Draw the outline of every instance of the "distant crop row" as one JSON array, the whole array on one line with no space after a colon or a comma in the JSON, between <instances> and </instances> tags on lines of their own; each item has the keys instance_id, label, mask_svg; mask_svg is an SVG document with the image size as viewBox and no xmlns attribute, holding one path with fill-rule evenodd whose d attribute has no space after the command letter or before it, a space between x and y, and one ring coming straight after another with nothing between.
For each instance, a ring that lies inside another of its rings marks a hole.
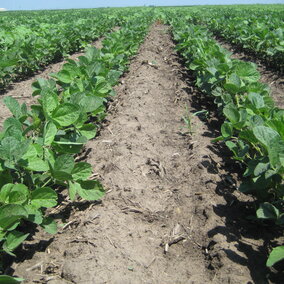
<instances>
[{"instance_id":1,"label":"distant crop row","mask_svg":"<svg viewBox=\"0 0 284 284\"><path fill-rule=\"evenodd\" d=\"M34 12L18 12L4 13L0 15L0 88L6 86L13 80L36 71L53 61L57 61L70 53L77 51L104 34L113 27L122 23L126 14L130 14L133 12L120 11L114 10L110 11L103 9L99 10L60 11L56 12L44 11L36 13Z\"/></svg>"},{"instance_id":2,"label":"distant crop row","mask_svg":"<svg viewBox=\"0 0 284 284\"><path fill-rule=\"evenodd\" d=\"M268 65L284 74L284 8L277 10L248 9L244 8L230 8L217 8L201 9L192 14L192 19L195 23L204 24L217 36L229 42L251 54L257 58L263 60Z\"/></svg>"}]
</instances>

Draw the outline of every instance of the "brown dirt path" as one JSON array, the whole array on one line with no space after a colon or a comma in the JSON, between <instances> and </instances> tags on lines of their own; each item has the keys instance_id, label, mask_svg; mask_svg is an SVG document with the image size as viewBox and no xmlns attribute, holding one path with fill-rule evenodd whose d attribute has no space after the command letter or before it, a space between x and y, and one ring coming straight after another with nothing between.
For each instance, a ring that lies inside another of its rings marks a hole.
<instances>
[{"instance_id":1,"label":"brown dirt path","mask_svg":"<svg viewBox=\"0 0 284 284\"><path fill-rule=\"evenodd\" d=\"M195 92L192 86L186 83L167 26L156 24L152 28L141 47L137 57L133 60L127 73L116 90L118 95L112 105L108 121L97 138L89 142L87 147L90 151L88 162L92 163L107 192L101 203L83 203L85 210L79 210L78 204L71 204L74 209L65 219L66 225L53 238L40 232L23 245L23 250L27 254L13 263L14 275L26 278L26 283L68 284L66 283L95 284L109 283L114 284L193 284L216 283L228 284L253 283L269 283L263 281L267 272L264 268L265 256L262 249L264 232L258 230L256 226L250 230L245 219L249 199L235 191L236 174L231 175L233 168L224 164L223 156L230 155L219 147L213 148L210 140L218 134L214 126L216 119L210 117L209 122L204 122L192 113L202 109L206 104L199 93ZM181 117L186 114L186 104L192 119L193 135L187 134ZM30 253L32 247L34 252Z\"/></svg>"}]
</instances>

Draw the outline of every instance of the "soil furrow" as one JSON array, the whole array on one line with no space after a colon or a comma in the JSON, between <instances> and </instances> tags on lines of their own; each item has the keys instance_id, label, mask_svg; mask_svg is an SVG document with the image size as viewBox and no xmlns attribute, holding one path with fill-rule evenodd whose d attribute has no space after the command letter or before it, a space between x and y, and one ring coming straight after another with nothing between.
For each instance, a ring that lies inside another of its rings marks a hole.
<instances>
[{"instance_id":1,"label":"soil furrow","mask_svg":"<svg viewBox=\"0 0 284 284\"><path fill-rule=\"evenodd\" d=\"M68 214L61 212L67 223L58 234L52 238L42 233L36 234L33 240L25 243L24 248L28 253L13 266L16 275L26 278L28 283L85 283L138 284L142 283L157 284L252 283L263 283L267 271L263 270L265 258L262 247L265 241L265 232L258 230L256 225L249 227L245 218L248 214L249 198L236 191L237 174L231 164L225 163L224 158L230 154L219 145L213 147L210 140L219 134L215 126L220 124L209 109L208 119L193 114L208 106L208 100L194 90L192 81L186 82L185 77L186 73L179 62L167 25L154 24L140 49L138 55L132 60L129 70L116 89L117 96L111 106L111 111L106 124L98 137L87 144L88 160L106 188L107 193L101 203L82 203L85 210L72 204L75 209ZM191 128L186 128L181 116L187 116L191 122ZM36 250L31 254L28 250Z\"/></svg>"}]
</instances>

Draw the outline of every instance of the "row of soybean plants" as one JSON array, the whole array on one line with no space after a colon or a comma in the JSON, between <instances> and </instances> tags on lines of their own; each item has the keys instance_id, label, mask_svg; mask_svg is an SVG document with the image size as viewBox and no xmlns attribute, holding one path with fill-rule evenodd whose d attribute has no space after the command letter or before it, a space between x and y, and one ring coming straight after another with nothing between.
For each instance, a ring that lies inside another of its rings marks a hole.
<instances>
[{"instance_id":1,"label":"row of soybean plants","mask_svg":"<svg viewBox=\"0 0 284 284\"><path fill-rule=\"evenodd\" d=\"M261 6L243 7L230 7L211 8L207 9L203 8L196 12L195 17L195 23L203 23L217 36L239 47L248 53L262 60L268 65L278 70L282 73L284 72L284 5L279 5L277 10L272 7L271 9L262 9Z\"/></svg>"},{"instance_id":2,"label":"row of soybean plants","mask_svg":"<svg viewBox=\"0 0 284 284\"><path fill-rule=\"evenodd\" d=\"M256 217L262 220L271 220L280 226L284 226L284 186L283 182L284 166L284 110L275 107L268 86L259 81L260 75L253 63L230 58L230 53L220 46L204 26L190 24L190 16L177 13L172 15L170 21L174 38L177 43L177 49L186 61L186 65L193 73L196 79L196 85L207 95L213 97L225 122L221 126L221 136L216 139L224 142L233 153L233 157L244 166L244 180L238 189L244 193L254 195L257 200L257 206ZM270 266L284 258L284 245L273 249L266 264Z\"/></svg>"},{"instance_id":3,"label":"row of soybean plants","mask_svg":"<svg viewBox=\"0 0 284 284\"><path fill-rule=\"evenodd\" d=\"M119 20L121 12L116 10L96 9L91 10L52 11L26 12L7 12L0 14L0 88L6 86L12 81L24 75L24 76L34 72L54 61L57 61L68 54L79 50L92 41L103 35L114 26L120 24Z\"/></svg>"},{"instance_id":4,"label":"row of soybean plants","mask_svg":"<svg viewBox=\"0 0 284 284\"><path fill-rule=\"evenodd\" d=\"M39 79L33 83L33 95L38 97L38 103L28 109L25 104L21 105L14 99L9 96L3 100L12 113L11 117L5 120L0 137L0 253L2 261L7 254L14 256L13 252L29 235L27 231L31 223L40 226L51 234L56 232L56 223L52 218L45 215L45 209L58 205L58 190L68 189L70 201L77 199L96 200L103 196L104 191L100 183L92 178L92 166L85 162L76 162L74 156L80 152L88 140L95 137L99 123L106 115L106 103L109 97L114 95L113 87L126 69L130 59L137 51L146 34L153 15L145 12L138 15L128 17L127 23L122 25L121 29L108 35L104 40L102 50L87 46L85 55L79 57L78 61L69 60L58 73L51 74L53 79ZM8 281L22 281L6 275L0 275L0 283L8 283Z\"/></svg>"}]
</instances>

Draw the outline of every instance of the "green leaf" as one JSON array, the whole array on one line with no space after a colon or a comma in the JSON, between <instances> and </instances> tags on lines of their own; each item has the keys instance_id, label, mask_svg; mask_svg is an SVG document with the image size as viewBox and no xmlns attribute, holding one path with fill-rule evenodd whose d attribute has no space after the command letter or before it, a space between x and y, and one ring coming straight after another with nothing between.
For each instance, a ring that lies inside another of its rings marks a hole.
<instances>
[{"instance_id":1,"label":"green leaf","mask_svg":"<svg viewBox=\"0 0 284 284\"><path fill-rule=\"evenodd\" d=\"M248 98L252 105L257 109L263 108L265 107L265 103L263 98L264 97L257 93L249 93L248 96Z\"/></svg>"},{"instance_id":2,"label":"green leaf","mask_svg":"<svg viewBox=\"0 0 284 284\"><path fill-rule=\"evenodd\" d=\"M88 200L93 201L100 199L104 194L104 190L101 184L97 181L90 180L88 181L79 181L80 187L77 188L77 191L81 198Z\"/></svg>"},{"instance_id":3,"label":"green leaf","mask_svg":"<svg viewBox=\"0 0 284 284\"><path fill-rule=\"evenodd\" d=\"M72 171L72 176L74 180L85 180L89 178L91 176L92 172L92 166L88 163L82 162L78 162L80 163L76 163L73 170Z\"/></svg>"},{"instance_id":4,"label":"green leaf","mask_svg":"<svg viewBox=\"0 0 284 284\"><path fill-rule=\"evenodd\" d=\"M67 180L71 180L72 178L72 177L71 173L75 165L74 159L71 155L67 154L62 154L64 155L59 156L55 161L53 172L53 176L58 180L64 181Z\"/></svg>"},{"instance_id":5,"label":"green leaf","mask_svg":"<svg viewBox=\"0 0 284 284\"><path fill-rule=\"evenodd\" d=\"M226 122L222 124L221 129L221 133L224 138L227 138L232 136L233 134L233 128L231 124Z\"/></svg>"},{"instance_id":6,"label":"green leaf","mask_svg":"<svg viewBox=\"0 0 284 284\"><path fill-rule=\"evenodd\" d=\"M9 109L13 115L17 118L19 118L21 115L21 109L20 105L17 100L16 100L12 97L10 96L8 96L4 98L4 102L5 104Z\"/></svg>"},{"instance_id":7,"label":"green leaf","mask_svg":"<svg viewBox=\"0 0 284 284\"><path fill-rule=\"evenodd\" d=\"M44 130L43 137L44 141L44 145L47 146L51 145L51 144L53 141L57 132L57 128L54 123L50 122L49 122L45 125Z\"/></svg>"},{"instance_id":8,"label":"green leaf","mask_svg":"<svg viewBox=\"0 0 284 284\"><path fill-rule=\"evenodd\" d=\"M41 99L42 103L43 110L47 116L51 115L52 112L57 108L59 103L58 99L58 95L56 93L49 91L43 91L41 95L42 101Z\"/></svg>"},{"instance_id":9,"label":"green leaf","mask_svg":"<svg viewBox=\"0 0 284 284\"><path fill-rule=\"evenodd\" d=\"M49 170L49 165L47 161L42 160L42 159L37 157L33 157L33 158L28 159L28 163L27 166L24 167L29 170L34 171L44 172Z\"/></svg>"},{"instance_id":10,"label":"green leaf","mask_svg":"<svg viewBox=\"0 0 284 284\"><path fill-rule=\"evenodd\" d=\"M57 226L56 222L50 217L47 217L46 219L45 217L41 225L47 233L52 234L56 234L57 232Z\"/></svg>"},{"instance_id":11,"label":"green leaf","mask_svg":"<svg viewBox=\"0 0 284 284\"><path fill-rule=\"evenodd\" d=\"M260 206L256 213L257 213L257 217L261 219L270 219L275 220L277 219L279 215L279 211L276 207L271 204L267 202L260 204Z\"/></svg>"},{"instance_id":12,"label":"green leaf","mask_svg":"<svg viewBox=\"0 0 284 284\"><path fill-rule=\"evenodd\" d=\"M27 140L21 142L16 139L17 138L11 137L6 137L1 141L0 150L0 157L5 160L13 161L17 161L18 160L27 152L30 142L31 141Z\"/></svg>"},{"instance_id":13,"label":"green leaf","mask_svg":"<svg viewBox=\"0 0 284 284\"><path fill-rule=\"evenodd\" d=\"M10 204L0 207L0 226L3 230L7 230L8 229L21 219L23 218L27 218L28 217L28 213L24 207L20 205L16 204Z\"/></svg>"},{"instance_id":14,"label":"green leaf","mask_svg":"<svg viewBox=\"0 0 284 284\"><path fill-rule=\"evenodd\" d=\"M4 243L3 244L3 248L7 253L11 254L11 252L19 246L29 235L30 234L24 234L21 232L15 230L9 233L8 234Z\"/></svg>"},{"instance_id":15,"label":"green leaf","mask_svg":"<svg viewBox=\"0 0 284 284\"><path fill-rule=\"evenodd\" d=\"M68 190L70 199L73 201L75 200L76 195L78 191L78 188L80 188L80 184L79 184L76 182L69 182L69 186Z\"/></svg>"},{"instance_id":16,"label":"green leaf","mask_svg":"<svg viewBox=\"0 0 284 284\"><path fill-rule=\"evenodd\" d=\"M255 168L254 171L254 175L257 176L258 176L266 172L270 167L270 163L268 162L259 162Z\"/></svg>"},{"instance_id":17,"label":"green leaf","mask_svg":"<svg viewBox=\"0 0 284 284\"><path fill-rule=\"evenodd\" d=\"M241 86L241 82L240 77L236 74L234 73L227 77L226 82L224 85L225 90L226 90L231 93L235 94L236 93L240 90Z\"/></svg>"},{"instance_id":18,"label":"green leaf","mask_svg":"<svg viewBox=\"0 0 284 284\"><path fill-rule=\"evenodd\" d=\"M26 209L29 215L28 218L29 221L39 225L42 223L43 219L43 214L41 209L36 206L35 206L31 204L27 204L29 205L25 205L25 209Z\"/></svg>"},{"instance_id":19,"label":"green leaf","mask_svg":"<svg viewBox=\"0 0 284 284\"><path fill-rule=\"evenodd\" d=\"M67 154L63 154L56 158L54 166L54 171L62 171L71 174L72 171L75 165L74 159L72 155Z\"/></svg>"},{"instance_id":20,"label":"green leaf","mask_svg":"<svg viewBox=\"0 0 284 284\"><path fill-rule=\"evenodd\" d=\"M22 132L22 126L21 122L17 119L13 117L11 117L7 118L4 122L4 129L6 130L12 126L14 127L12 128L15 128Z\"/></svg>"},{"instance_id":21,"label":"green leaf","mask_svg":"<svg viewBox=\"0 0 284 284\"><path fill-rule=\"evenodd\" d=\"M61 70L61 71L55 74L52 74L52 76L58 80L58 81L69 84L70 83L73 81L73 76L66 70Z\"/></svg>"},{"instance_id":22,"label":"green leaf","mask_svg":"<svg viewBox=\"0 0 284 284\"><path fill-rule=\"evenodd\" d=\"M84 136L89 140L95 137L97 133L97 126L94 124L86 124L82 126L79 130L82 136Z\"/></svg>"},{"instance_id":23,"label":"green leaf","mask_svg":"<svg viewBox=\"0 0 284 284\"><path fill-rule=\"evenodd\" d=\"M274 264L284 259L284 246L279 246L275 248L274 248L270 254L266 264L269 268L270 267L274 265Z\"/></svg>"},{"instance_id":24,"label":"green leaf","mask_svg":"<svg viewBox=\"0 0 284 284\"><path fill-rule=\"evenodd\" d=\"M17 65L18 61L15 57L14 59L7 59L3 60L3 58L0 62L0 66L1 68L5 68Z\"/></svg>"},{"instance_id":25,"label":"green leaf","mask_svg":"<svg viewBox=\"0 0 284 284\"><path fill-rule=\"evenodd\" d=\"M26 202L29 196L29 191L27 187L23 184L12 184L10 183L5 185L1 188L0 195L0 201L1 203L12 204L22 204Z\"/></svg>"},{"instance_id":26,"label":"green leaf","mask_svg":"<svg viewBox=\"0 0 284 284\"><path fill-rule=\"evenodd\" d=\"M53 207L57 205L57 196L56 192L52 189L48 187L43 187L45 188L39 188L33 191L32 190L31 199L31 205L32 205L37 208L39 208L43 207L48 208Z\"/></svg>"},{"instance_id":27,"label":"green leaf","mask_svg":"<svg viewBox=\"0 0 284 284\"><path fill-rule=\"evenodd\" d=\"M54 111L53 111L51 116L53 120L59 124L61 126L68 126L74 123L79 118L80 112L79 106L73 104L67 103L59 105Z\"/></svg>"},{"instance_id":28,"label":"green leaf","mask_svg":"<svg viewBox=\"0 0 284 284\"><path fill-rule=\"evenodd\" d=\"M253 128L253 132L256 138L263 144L268 148L269 148L270 144L275 138L280 137L278 133L274 130L269 127L263 126L257 126Z\"/></svg>"},{"instance_id":29,"label":"green leaf","mask_svg":"<svg viewBox=\"0 0 284 284\"><path fill-rule=\"evenodd\" d=\"M255 64L251 62L248 62L239 60L235 66L234 67L236 73L241 79L250 83L253 82L257 82L260 78L260 74L257 70L256 68L257 68Z\"/></svg>"},{"instance_id":30,"label":"green leaf","mask_svg":"<svg viewBox=\"0 0 284 284\"><path fill-rule=\"evenodd\" d=\"M235 105L231 104L230 104L226 106L225 107L223 110L224 115L225 115L230 122L234 124L238 122L239 122L240 118L240 114L238 110Z\"/></svg>"},{"instance_id":31,"label":"green leaf","mask_svg":"<svg viewBox=\"0 0 284 284\"><path fill-rule=\"evenodd\" d=\"M10 276L4 275L0 275L0 284L18 284L23 281L25 280L21 278L15 278Z\"/></svg>"}]
</instances>

